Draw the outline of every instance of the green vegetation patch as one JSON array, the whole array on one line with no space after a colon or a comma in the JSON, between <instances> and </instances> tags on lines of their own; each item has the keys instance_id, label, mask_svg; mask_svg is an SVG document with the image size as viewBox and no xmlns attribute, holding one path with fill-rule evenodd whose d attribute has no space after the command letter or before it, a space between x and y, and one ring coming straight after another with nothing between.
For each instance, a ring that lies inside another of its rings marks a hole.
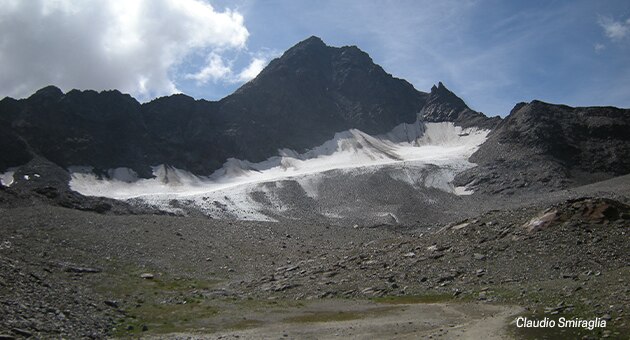
<instances>
[{"instance_id":1,"label":"green vegetation patch","mask_svg":"<svg viewBox=\"0 0 630 340\"><path fill-rule=\"evenodd\" d=\"M378 303L389 304L414 304L431 303L435 303L446 302L454 300L456 298L451 294L439 294L408 295L394 296L390 296L378 297L371 300Z\"/></svg>"},{"instance_id":2,"label":"green vegetation patch","mask_svg":"<svg viewBox=\"0 0 630 340\"><path fill-rule=\"evenodd\" d=\"M291 317L284 320L284 321L294 323L312 323L323 322L346 321L361 319L374 316L394 310L394 307L380 307L378 308L374 308L362 311L327 311L305 312L304 314Z\"/></svg>"},{"instance_id":3,"label":"green vegetation patch","mask_svg":"<svg viewBox=\"0 0 630 340\"><path fill-rule=\"evenodd\" d=\"M156 273L152 278L141 278L142 273L155 272L145 268L139 268L128 265L111 266L95 285L95 289L104 296L116 303L120 309L125 310L125 317L119 320L115 326L114 335L120 337L135 336L146 332L160 334L198 329L213 330L219 328L215 318L222 309L219 302L206 296L220 280L202 280L183 277L172 277Z\"/></svg>"},{"instance_id":4,"label":"green vegetation patch","mask_svg":"<svg viewBox=\"0 0 630 340\"><path fill-rule=\"evenodd\" d=\"M238 321L231 324L226 327L227 328L231 330L242 330L252 328L254 328L262 325L263 323L262 321L253 319L243 319L245 320Z\"/></svg>"}]
</instances>

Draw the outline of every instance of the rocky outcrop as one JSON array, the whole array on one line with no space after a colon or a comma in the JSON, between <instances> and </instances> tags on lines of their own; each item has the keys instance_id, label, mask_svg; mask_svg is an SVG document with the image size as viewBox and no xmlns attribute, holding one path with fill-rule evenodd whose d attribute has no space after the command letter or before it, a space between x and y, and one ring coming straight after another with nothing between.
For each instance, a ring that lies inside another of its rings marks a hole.
<instances>
[{"instance_id":1,"label":"rocky outcrop","mask_svg":"<svg viewBox=\"0 0 630 340\"><path fill-rule=\"evenodd\" d=\"M424 121L431 122L454 122L456 125L464 127L471 127L475 126L487 129L493 129L501 120L500 116L489 118L482 113L471 110L464 102L464 101L449 90L440 81L438 86L433 86L426 102L421 112L421 116Z\"/></svg>"},{"instance_id":2,"label":"rocky outcrop","mask_svg":"<svg viewBox=\"0 0 630 340\"><path fill-rule=\"evenodd\" d=\"M458 184L467 184L476 190L488 193L512 193L516 190L539 189L545 191L568 187L574 185L585 184L629 173L630 169L630 119L630 110L611 107L572 107L533 101L529 103L519 103L491 134L489 138L469 160L480 165L460 175L457 179Z\"/></svg>"}]
</instances>

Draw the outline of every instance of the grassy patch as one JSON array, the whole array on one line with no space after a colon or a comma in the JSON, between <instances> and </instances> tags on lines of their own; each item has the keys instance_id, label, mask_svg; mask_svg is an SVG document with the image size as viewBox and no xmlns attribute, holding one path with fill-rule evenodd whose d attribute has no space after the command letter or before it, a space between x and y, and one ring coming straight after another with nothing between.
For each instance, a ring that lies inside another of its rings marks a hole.
<instances>
[{"instance_id":1,"label":"grassy patch","mask_svg":"<svg viewBox=\"0 0 630 340\"><path fill-rule=\"evenodd\" d=\"M116 336L129 336L143 332L143 327L146 326L148 331L152 333L169 333L196 329L208 326L204 321L218 314L219 310L217 307L200 303L189 303L185 304L167 304L161 305L149 304L130 309L128 317L120 321L117 327Z\"/></svg>"},{"instance_id":2,"label":"grassy patch","mask_svg":"<svg viewBox=\"0 0 630 340\"><path fill-rule=\"evenodd\" d=\"M345 321L361 319L374 316L383 313L393 310L393 307L382 307L378 308L362 311L326 311L308 312L304 314L291 317L284 320L284 321L294 323L309 323L324 322Z\"/></svg>"},{"instance_id":3,"label":"grassy patch","mask_svg":"<svg viewBox=\"0 0 630 340\"><path fill-rule=\"evenodd\" d=\"M304 302L296 300L285 300L283 299L273 300L245 299L241 300L235 301L233 302L239 307L251 311L255 311L267 313L280 312L286 311L287 309L300 308L305 306Z\"/></svg>"},{"instance_id":4,"label":"grassy patch","mask_svg":"<svg viewBox=\"0 0 630 340\"><path fill-rule=\"evenodd\" d=\"M95 290L109 299L116 301L120 308L125 310L125 317L119 320L115 326L114 335L120 337L132 337L146 332L159 334L204 328L214 329L218 327L213 319L221 310L220 304L212 299L208 299L205 294L221 281L215 280L201 280L183 277L174 277L156 274L154 279L146 279L139 277L144 272L156 272L146 268L139 268L128 265L117 265L109 268L95 285Z\"/></svg>"},{"instance_id":5,"label":"grassy patch","mask_svg":"<svg viewBox=\"0 0 630 340\"><path fill-rule=\"evenodd\" d=\"M245 319L231 324L226 327L227 329L234 330L241 330L258 327L259 326L263 324L263 322L259 320L249 319Z\"/></svg>"},{"instance_id":6,"label":"grassy patch","mask_svg":"<svg viewBox=\"0 0 630 340\"><path fill-rule=\"evenodd\" d=\"M433 303L446 302L451 301L456 298L451 294L425 294L421 295L412 295L392 296L378 297L371 300L378 303L391 304L412 304Z\"/></svg>"}]
</instances>

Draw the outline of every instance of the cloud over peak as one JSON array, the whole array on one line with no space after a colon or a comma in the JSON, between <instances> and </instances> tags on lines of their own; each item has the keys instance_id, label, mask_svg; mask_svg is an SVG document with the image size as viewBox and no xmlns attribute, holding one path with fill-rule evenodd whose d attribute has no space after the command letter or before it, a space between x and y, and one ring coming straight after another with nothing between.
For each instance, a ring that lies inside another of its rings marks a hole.
<instances>
[{"instance_id":1,"label":"cloud over peak","mask_svg":"<svg viewBox=\"0 0 630 340\"><path fill-rule=\"evenodd\" d=\"M248 53L250 59L248 64L239 71L234 71L234 63L230 60L226 61L222 56L212 52L206 57L206 65L196 72L186 74L183 78L195 80L198 86L206 84L210 81L217 83L221 82L228 84L244 83L256 77L261 72L271 59L281 54L276 50L271 50L263 49L255 53Z\"/></svg>"}]
</instances>

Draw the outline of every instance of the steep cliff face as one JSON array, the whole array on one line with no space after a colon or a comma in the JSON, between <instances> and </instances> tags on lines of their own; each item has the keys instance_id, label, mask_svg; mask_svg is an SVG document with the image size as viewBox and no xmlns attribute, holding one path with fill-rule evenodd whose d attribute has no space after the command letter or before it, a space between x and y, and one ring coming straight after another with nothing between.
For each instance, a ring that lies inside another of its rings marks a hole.
<instances>
[{"instance_id":1,"label":"steep cliff face","mask_svg":"<svg viewBox=\"0 0 630 340\"><path fill-rule=\"evenodd\" d=\"M221 166L226 159L235 155L234 140L225 137L226 120L218 111L218 103L202 100L197 100L182 94L178 94L157 99L142 105L141 111L149 134L157 152L151 165L167 164L201 174L206 174Z\"/></svg>"},{"instance_id":2,"label":"steep cliff face","mask_svg":"<svg viewBox=\"0 0 630 340\"><path fill-rule=\"evenodd\" d=\"M115 90L102 92L73 90L65 94L55 87L49 86L38 91L27 99L16 101L7 98L2 101L0 116L4 127L10 129L12 134L19 137L13 147L3 144L3 152L15 159L22 158L25 153L44 157L55 163L65 167L73 165L86 165L104 169L113 167L130 166L141 171L150 160L155 151L147 133L140 110L141 106L136 100ZM19 163L8 166L22 165Z\"/></svg>"},{"instance_id":3,"label":"steep cliff face","mask_svg":"<svg viewBox=\"0 0 630 340\"><path fill-rule=\"evenodd\" d=\"M31 158L31 154L28 150L27 146L18 135L15 134L10 128L0 125L0 143L3 152L0 152L0 169L4 170L13 166L21 165L27 163Z\"/></svg>"}]
</instances>

